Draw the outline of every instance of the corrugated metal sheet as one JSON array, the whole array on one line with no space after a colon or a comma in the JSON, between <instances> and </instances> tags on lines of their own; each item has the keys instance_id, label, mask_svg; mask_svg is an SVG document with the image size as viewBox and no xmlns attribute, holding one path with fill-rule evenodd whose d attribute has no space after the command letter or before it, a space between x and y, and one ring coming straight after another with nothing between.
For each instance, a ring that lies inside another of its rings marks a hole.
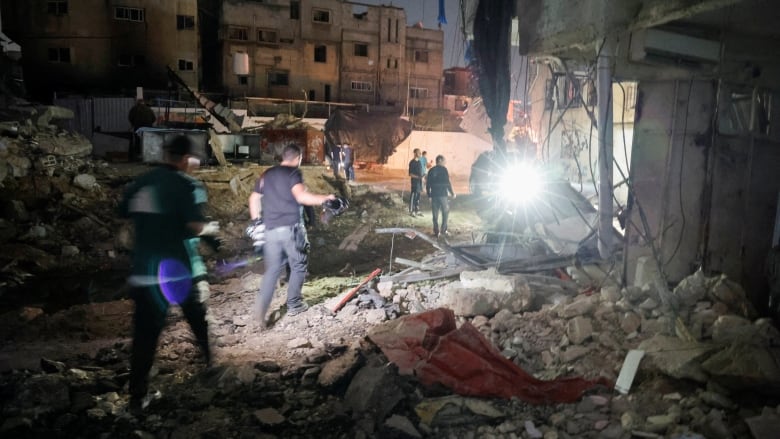
<instances>
[{"instance_id":1,"label":"corrugated metal sheet","mask_svg":"<svg viewBox=\"0 0 780 439\"><path fill-rule=\"evenodd\" d=\"M135 102L135 99L122 97L97 97L92 99L94 116L93 129L97 129L99 126L101 132L110 133L127 132L131 131L131 126L128 120L128 114Z\"/></svg>"}]
</instances>

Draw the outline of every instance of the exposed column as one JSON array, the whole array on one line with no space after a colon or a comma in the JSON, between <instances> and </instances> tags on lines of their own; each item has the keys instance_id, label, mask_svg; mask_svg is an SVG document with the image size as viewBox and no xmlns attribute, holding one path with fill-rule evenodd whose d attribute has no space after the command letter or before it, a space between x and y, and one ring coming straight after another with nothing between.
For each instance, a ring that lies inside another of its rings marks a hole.
<instances>
[{"instance_id":1,"label":"exposed column","mask_svg":"<svg viewBox=\"0 0 780 439\"><path fill-rule=\"evenodd\" d=\"M612 222L613 218L613 118L612 85L613 67L616 42L615 37L607 36L598 53L597 66L598 132L599 153L598 158L599 180L599 194L598 249L602 258L608 258L611 254L613 242Z\"/></svg>"}]
</instances>

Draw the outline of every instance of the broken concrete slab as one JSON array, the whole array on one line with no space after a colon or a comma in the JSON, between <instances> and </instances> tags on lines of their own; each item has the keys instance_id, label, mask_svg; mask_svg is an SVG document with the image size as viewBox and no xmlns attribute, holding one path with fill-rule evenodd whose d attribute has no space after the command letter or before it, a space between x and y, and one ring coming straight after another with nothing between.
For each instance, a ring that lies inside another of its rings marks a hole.
<instances>
[{"instance_id":1,"label":"broken concrete slab","mask_svg":"<svg viewBox=\"0 0 780 439\"><path fill-rule=\"evenodd\" d=\"M494 420L503 418L507 415L502 411L498 409L488 401L480 399L462 397L453 395L437 398L426 399L422 401L415 406L415 412L418 416L423 424L430 426L439 426L458 425L475 422L483 421L487 419Z\"/></svg>"},{"instance_id":2,"label":"broken concrete slab","mask_svg":"<svg viewBox=\"0 0 780 439\"><path fill-rule=\"evenodd\" d=\"M529 310L534 306L534 294L527 285L519 285L516 291L508 292L499 292L485 289L463 288L459 287L458 283L454 283L443 289L439 298L438 306L451 309L459 316L475 316L480 315L493 316L500 310L505 309L513 313L517 313Z\"/></svg>"},{"instance_id":3,"label":"broken concrete slab","mask_svg":"<svg viewBox=\"0 0 780 439\"><path fill-rule=\"evenodd\" d=\"M707 381L707 375L702 368L701 362L717 348L711 345L701 343L684 341L678 338L661 335L657 335L640 343L638 349L645 351L647 356L656 367L664 373L675 378L688 378L702 383Z\"/></svg>"},{"instance_id":4,"label":"broken concrete slab","mask_svg":"<svg viewBox=\"0 0 780 439\"><path fill-rule=\"evenodd\" d=\"M742 389L749 388L769 392L780 389L780 349L763 347L739 343L735 343L716 353L701 364L702 369L708 373L718 383L730 389Z\"/></svg>"},{"instance_id":5,"label":"broken concrete slab","mask_svg":"<svg viewBox=\"0 0 780 439\"><path fill-rule=\"evenodd\" d=\"M569 339L573 344L577 345L581 344L592 336L593 332L593 327L591 319L582 316L578 316L568 321L567 326L567 330L566 332Z\"/></svg>"},{"instance_id":6,"label":"broken concrete slab","mask_svg":"<svg viewBox=\"0 0 780 439\"><path fill-rule=\"evenodd\" d=\"M398 377L392 373L392 369L385 366L367 365L360 369L351 381L344 397L345 404L355 413L370 415L377 423L382 422L391 413L393 409L405 396L398 384Z\"/></svg>"}]
</instances>

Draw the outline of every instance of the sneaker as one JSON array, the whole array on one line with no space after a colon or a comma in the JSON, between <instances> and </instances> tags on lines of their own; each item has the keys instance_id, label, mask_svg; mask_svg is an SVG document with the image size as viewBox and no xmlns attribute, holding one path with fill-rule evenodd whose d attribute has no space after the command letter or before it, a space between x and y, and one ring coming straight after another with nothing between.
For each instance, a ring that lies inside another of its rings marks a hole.
<instances>
[{"instance_id":1,"label":"sneaker","mask_svg":"<svg viewBox=\"0 0 780 439\"><path fill-rule=\"evenodd\" d=\"M294 316L302 313L308 310L309 307L307 303L303 302L298 306L293 308L289 308L287 311L287 315L292 316Z\"/></svg>"}]
</instances>

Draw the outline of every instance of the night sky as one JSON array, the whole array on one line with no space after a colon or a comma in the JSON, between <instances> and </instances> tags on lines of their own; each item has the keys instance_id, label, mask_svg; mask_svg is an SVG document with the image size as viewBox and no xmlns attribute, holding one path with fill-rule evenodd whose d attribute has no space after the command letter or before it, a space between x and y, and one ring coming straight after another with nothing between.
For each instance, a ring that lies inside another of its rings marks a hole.
<instances>
[{"instance_id":1,"label":"night sky","mask_svg":"<svg viewBox=\"0 0 780 439\"><path fill-rule=\"evenodd\" d=\"M441 25L444 32L444 68L455 66L465 66L464 56L465 46L461 29L459 5L459 0L445 0L447 25ZM422 21L425 28L434 29L438 28L438 10L439 0L356 0L360 3L376 5L391 5L405 9L409 26Z\"/></svg>"}]
</instances>

